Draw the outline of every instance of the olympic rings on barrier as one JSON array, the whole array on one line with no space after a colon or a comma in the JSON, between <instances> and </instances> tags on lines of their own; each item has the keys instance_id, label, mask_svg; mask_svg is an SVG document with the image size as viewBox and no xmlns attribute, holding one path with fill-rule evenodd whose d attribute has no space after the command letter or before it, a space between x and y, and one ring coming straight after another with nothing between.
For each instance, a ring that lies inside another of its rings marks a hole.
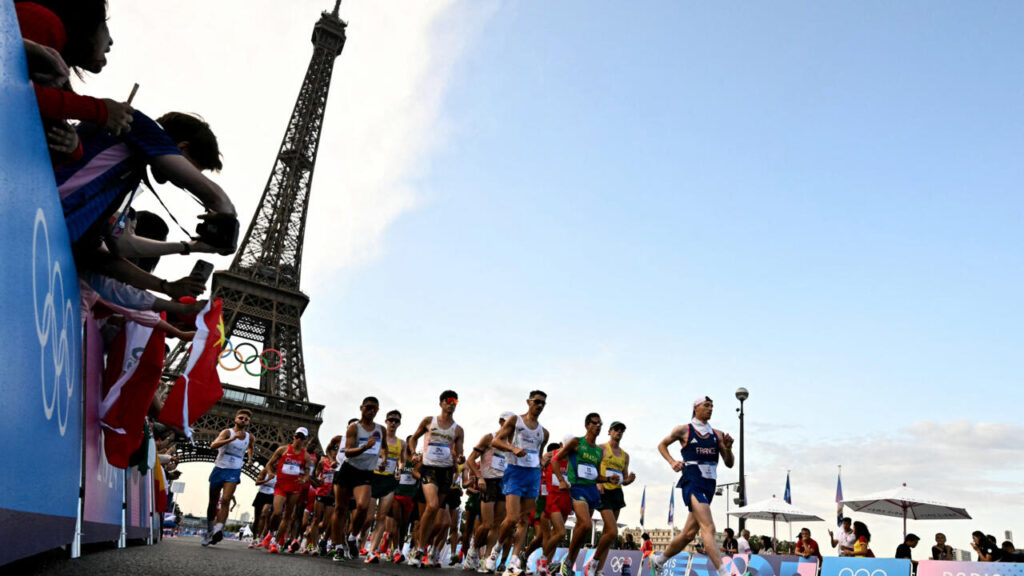
<instances>
[{"instance_id":1,"label":"olympic rings on barrier","mask_svg":"<svg viewBox=\"0 0 1024 576\"><path fill-rule=\"evenodd\" d=\"M219 366L228 371L234 371L244 366L246 373L252 376L263 376L266 372L280 369L286 363L283 355L279 350L271 348L259 352L253 343L245 342L236 346L227 338L218 359ZM235 367L230 367L224 364L222 359L233 357L238 363ZM252 354L248 356L242 356L241 349L246 346L252 347ZM259 362L260 372L254 373L248 367L254 362ZM270 365L268 359L268 354L277 354L277 364Z\"/></svg>"}]
</instances>

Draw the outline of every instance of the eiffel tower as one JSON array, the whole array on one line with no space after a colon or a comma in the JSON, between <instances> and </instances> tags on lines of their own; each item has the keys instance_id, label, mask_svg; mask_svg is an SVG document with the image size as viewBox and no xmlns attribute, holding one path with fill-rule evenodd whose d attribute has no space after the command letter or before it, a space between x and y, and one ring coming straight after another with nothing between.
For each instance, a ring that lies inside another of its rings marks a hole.
<instances>
[{"instance_id":1,"label":"eiffel tower","mask_svg":"<svg viewBox=\"0 0 1024 576\"><path fill-rule=\"evenodd\" d=\"M303 356L300 320L310 298L300 290L302 252L310 191L334 63L345 45L347 24L338 17L341 0L336 0L332 13L323 12L312 33L314 51L275 162L255 214L229 269L213 274L212 298L222 298L226 336L261 343L263 349L279 350L284 362L278 370L262 371L258 363L245 367L255 373L262 372L258 389L223 383L224 397L193 426L194 446L179 442L178 455L181 462L213 462L217 453L208 446L222 430L232 426L237 409L248 408L253 412L251 430L257 441L253 458L242 470L253 479L273 454L273 448L290 442L297 427L306 426L315 447L324 406L309 402ZM164 380L170 384L183 372L187 358L185 343L179 343L168 355ZM272 365L276 357L270 354L267 359ZM224 362L235 363L230 355Z\"/></svg>"}]
</instances>

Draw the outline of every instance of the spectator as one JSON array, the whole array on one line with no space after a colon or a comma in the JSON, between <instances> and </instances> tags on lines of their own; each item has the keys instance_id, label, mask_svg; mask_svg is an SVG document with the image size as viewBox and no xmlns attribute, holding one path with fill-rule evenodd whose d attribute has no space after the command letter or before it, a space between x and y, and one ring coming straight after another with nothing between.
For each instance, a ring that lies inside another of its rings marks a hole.
<instances>
[{"instance_id":1,"label":"spectator","mask_svg":"<svg viewBox=\"0 0 1024 576\"><path fill-rule=\"evenodd\" d=\"M736 541L734 531L730 528L726 528L724 532L724 537L721 551L723 555L732 556L737 554L738 544L737 539Z\"/></svg>"},{"instance_id":2,"label":"spectator","mask_svg":"<svg viewBox=\"0 0 1024 576\"><path fill-rule=\"evenodd\" d=\"M806 559L815 558L819 564L822 559L819 546L815 540L811 538L811 531L807 528L802 528L800 532L800 537L795 546L795 554Z\"/></svg>"},{"instance_id":3,"label":"spectator","mask_svg":"<svg viewBox=\"0 0 1024 576\"><path fill-rule=\"evenodd\" d=\"M852 556L863 557L874 557L873 553L870 549L870 543L871 535L867 527L863 522L858 521L853 523L854 534L856 539L853 549Z\"/></svg>"},{"instance_id":4,"label":"spectator","mask_svg":"<svg viewBox=\"0 0 1024 576\"><path fill-rule=\"evenodd\" d=\"M65 217L79 269L89 269L144 290L159 291L173 298L199 295L204 289L203 283L187 277L172 283L160 279L102 248L109 234L119 235L123 222L110 228L110 216L142 182L150 165L158 182L169 181L198 197L209 211L201 217L208 221L228 219L237 231L237 219L233 205L221 188L200 173L204 170L219 170L221 166L216 138L206 123L197 118L178 113L170 113L159 119L163 127L139 112L135 112L134 130L119 138L104 130L84 142L84 157L57 170L56 175ZM109 162L107 170L91 172L86 170L101 153ZM234 245L217 247L224 254L234 251Z\"/></svg>"},{"instance_id":5,"label":"spectator","mask_svg":"<svg viewBox=\"0 0 1024 576\"><path fill-rule=\"evenodd\" d=\"M1003 553L1002 558L1002 562L1024 562L1024 554L1016 550L1014 544L1010 541L1003 541L1001 549Z\"/></svg>"},{"instance_id":6,"label":"spectator","mask_svg":"<svg viewBox=\"0 0 1024 576\"><path fill-rule=\"evenodd\" d=\"M744 554L748 555L752 554L751 548L749 540L750 536L750 532L744 529L741 532L740 536L737 540L737 554Z\"/></svg>"},{"instance_id":7,"label":"spectator","mask_svg":"<svg viewBox=\"0 0 1024 576\"><path fill-rule=\"evenodd\" d=\"M648 533L644 532L641 537L643 541L640 549L643 554L645 558L653 554L653 544Z\"/></svg>"},{"instance_id":8,"label":"spectator","mask_svg":"<svg viewBox=\"0 0 1024 576\"><path fill-rule=\"evenodd\" d=\"M912 549L916 547L920 539L916 534L910 533L904 537L904 541L896 548L895 558L900 559L910 559L916 571L917 562L912 559Z\"/></svg>"},{"instance_id":9,"label":"spectator","mask_svg":"<svg viewBox=\"0 0 1024 576\"><path fill-rule=\"evenodd\" d=\"M636 544L632 534L625 534L625 540L623 544L623 549L630 550L637 550L637 544Z\"/></svg>"},{"instance_id":10,"label":"spectator","mask_svg":"<svg viewBox=\"0 0 1024 576\"><path fill-rule=\"evenodd\" d=\"M776 553L776 544L775 539L771 536L766 535L761 537L761 541L762 547L760 554L767 555L772 555Z\"/></svg>"},{"instance_id":11,"label":"spectator","mask_svg":"<svg viewBox=\"0 0 1024 576\"><path fill-rule=\"evenodd\" d=\"M854 545L857 539L852 528L852 519L846 516L842 520L838 536L829 530L832 548L838 547L838 556L852 556Z\"/></svg>"},{"instance_id":12,"label":"spectator","mask_svg":"<svg viewBox=\"0 0 1024 576\"><path fill-rule=\"evenodd\" d=\"M953 551L952 547L946 544L946 536L942 533L936 533L935 538L936 543L931 547L932 559L937 560L954 560Z\"/></svg>"},{"instance_id":13,"label":"spectator","mask_svg":"<svg viewBox=\"0 0 1024 576\"><path fill-rule=\"evenodd\" d=\"M974 531L972 534L972 541L971 545L977 554L980 562L996 562L1002 560L1002 550L998 547L981 531Z\"/></svg>"}]
</instances>

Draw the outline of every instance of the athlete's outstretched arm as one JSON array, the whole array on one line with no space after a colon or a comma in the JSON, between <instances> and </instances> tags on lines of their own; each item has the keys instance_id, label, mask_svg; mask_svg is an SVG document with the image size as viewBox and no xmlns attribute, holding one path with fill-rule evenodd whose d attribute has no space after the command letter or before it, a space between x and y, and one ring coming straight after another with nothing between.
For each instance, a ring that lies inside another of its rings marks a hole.
<instances>
[{"instance_id":1,"label":"athlete's outstretched arm","mask_svg":"<svg viewBox=\"0 0 1024 576\"><path fill-rule=\"evenodd\" d=\"M576 453L578 445L578 437L574 437L564 444L562 448L558 450L553 459L553 463L552 470L558 480L560 489L567 490L571 487L561 471L561 467L558 463L563 460L567 460L571 455Z\"/></svg>"},{"instance_id":2,"label":"athlete's outstretched arm","mask_svg":"<svg viewBox=\"0 0 1024 576\"><path fill-rule=\"evenodd\" d=\"M482 456L483 453L489 448L492 438L491 434L485 434L471 452L466 462L467 466L477 478L482 478L481 471L477 463L477 458Z\"/></svg>"},{"instance_id":3,"label":"athlete's outstretched arm","mask_svg":"<svg viewBox=\"0 0 1024 576\"><path fill-rule=\"evenodd\" d=\"M732 451L734 440L730 435L721 431L715 431L718 438L719 452L723 461L727 467L732 468L734 464L734 455Z\"/></svg>"},{"instance_id":4,"label":"athlete's outstretched arm","mask_svg":"<svg viewBox=\"0 0 1024 576\"><path fill-rule=\"evenodd\" d=\"M255 437L249 432L249 442L247 448L247 457L249 462L252 463L253 461L253 457L255 441Z\"/></svg>"},{"instance_id":5,"label":"athlete's outstretched arm","mask_svg":"<svg viewBox=\"0 0 1024 576\"><path fill-rule=\"evenodd\" d=\"M684 445L687 440L688 432L688 427L680 425L674 428L671 433L662 440L658 446L658 450L662 457L669 463L673 470L677 472L681 471L683 467L683 463L672 457L669 451L669 446L677 441Z\"/></svg>"},{"instance_id":6,"label":"athlete's outstretched arm","mask_svg":"<svg viewBox=\"0 0 1024 576\"><path fill-rule=\"evenodd\" d=\"M287 445L278 448L267 463L264 469L269 469L272 474L276 474L276 465L278 461L283 454L287 447Z\"/></svg>"},{"instance_id":7,"label":"athlete's outstretched arm","mask_svg":"<svg viewBox=\"0 0 1024 576\"><path fill-rule=\"evenodd\" d=\"M234 439L232 432L232 429L224 429L218 436L210 445L210 449L215 450L227 444Z\"/></svg>"},{"instance_id":8,"label":"athlete's outstretched arm","mask_svg":"<svg viewBox=\"0 0 1024 576\"><path fill-rule=\"evenodd\" d=\"M622 484L623 486L631 484L635 481L636 477L635 474L631 473L629 469L630 458L628 453L623 451L625 458L625 463L623 473L623 479Z\"/></svg>"},{"instance_id":9,"label":"athlete's outstretched arm","mask_svg":"<svg viewBox=\"0 0 1024 576\"><path fill-rule=\"evenodd\" d=\"M456 432L454 449L455 461L457 464L461 464L465 462L464 451L464 440L465 432L461 425L457 425Z\"/></svg>"}]
</instances>

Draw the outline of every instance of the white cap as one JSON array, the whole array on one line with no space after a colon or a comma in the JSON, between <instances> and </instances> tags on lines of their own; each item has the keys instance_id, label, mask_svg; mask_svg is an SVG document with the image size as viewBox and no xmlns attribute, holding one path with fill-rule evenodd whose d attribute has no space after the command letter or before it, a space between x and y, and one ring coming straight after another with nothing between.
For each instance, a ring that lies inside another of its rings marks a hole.
<instances>
[{"instance_id":1,"label":"white cap","mask_svg":"<svg viewBox=\"0 0 1024 576\"><path fill-rule=\"evenodd\" d=\"M693 401L693 407L696 408L696 407L701 405L710 399L705 395L703 395L698 397Z\"/></svg>"},{"instance_id":2,"label":"white cap","mask_svg":"<svg viewBox=\"0 0 1024 576\"><path fill-rule=\"evenodd\" d=\"M304 435L304 436L308 438L309 434L307 428L303 427L300 427L296 429L295 434L299 434L300 433Z\"/></svg>"},{"instance_id":3,"label":"white cap","mask_svg":"<svg viewBox=\"0 0 1024 576\"><path fill-rule=\"evenodd\" d=\"M505 411L500 415L499 419L507 421L508 420L512 417L517 415L514 412L510 411Z\"/></svg>"}]
</instances>

